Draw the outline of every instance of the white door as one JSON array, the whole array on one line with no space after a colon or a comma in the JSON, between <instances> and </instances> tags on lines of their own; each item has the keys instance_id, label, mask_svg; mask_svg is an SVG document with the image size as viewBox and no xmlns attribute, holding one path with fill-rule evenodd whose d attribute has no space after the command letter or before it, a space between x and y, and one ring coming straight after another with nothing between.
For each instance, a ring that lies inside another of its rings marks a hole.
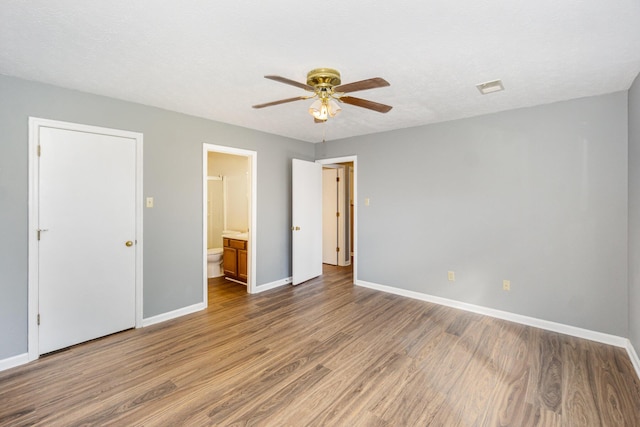
<instances>
[{"instance_id":1,"label":"white door","mask_svg":"<svg viewBox=\"0 0 640 427\"><path fill-rule=\"evenodd\" d=\"M126 329L135 327L135 240L136 148L135 139L45 127L41 127L39 139L41 150L39 161L39 219L40 239L38 243L38 296L40 325L38 332L39 353L42 354Z\"/></svg>"},{"instance_id":2,"label":"white door","mask_svg":"<svg viewBox=\"0 0 640 427\"><path fill-rule=\"evenodd\" d=\"M296 285L322 274L322 166L317 163L293 159L292 164L292 268L293 284Z\"/></svg>"},{"instance_id":3,"label":"white door","mask_svg":"<svg viewBox=\"0 0 640 427\"><path fill-rule=\"evenodd\" d=\"M323 217L323 263L333 265L337 265L339 252L335 249L339 247L338 236L338 169L334 168L323 168L322 172L323 180L322 197L323 201L322 205Z\"/></svg>"}]
</instances>

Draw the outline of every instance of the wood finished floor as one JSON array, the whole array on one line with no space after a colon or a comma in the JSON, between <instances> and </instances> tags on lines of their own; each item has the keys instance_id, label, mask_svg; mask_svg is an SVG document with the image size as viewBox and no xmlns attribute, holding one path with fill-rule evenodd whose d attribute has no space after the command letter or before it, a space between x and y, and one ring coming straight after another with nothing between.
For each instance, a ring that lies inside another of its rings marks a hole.
<instances>
[{"instance_id":1,"label":"wood finished floor","mask_svg":"<svg viewBox=\"0 0 640 427\"><path fill-rule=\"evenodd\" d=\"M127 331L51 354L27 365L0 372L0 426L44 425L49 426L111 425L122 426L243 425L296 426L640 426L640 384L625 350L440 306L353 286L348 268L326 267L324 276L295 288L290 286L255 295L247 295L244 286L218 280L211 281L208 310L142 329Z\"/></svg>"}]
</instances>

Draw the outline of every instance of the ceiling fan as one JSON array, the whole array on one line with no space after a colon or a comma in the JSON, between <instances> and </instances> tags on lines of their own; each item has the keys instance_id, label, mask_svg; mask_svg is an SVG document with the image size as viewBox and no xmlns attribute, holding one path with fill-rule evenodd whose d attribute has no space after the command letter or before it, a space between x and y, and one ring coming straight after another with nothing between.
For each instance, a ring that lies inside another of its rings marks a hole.
<instances>
[{"instance_id":1,"label":"ceiling fan","mask_svg":"<svg viewBox=\"0 0 640 427\"><path fill-rule=\"evenodd\" d=\"M274 75L267 75L265 78L294 86L313 93L312 94L255 105L252 107L257 109L295 101L316 98L309 109L309 113L313 116L316 123L326 122L329 117L333 117L341 111L339 103L344 103L368 109L382 113L386 113L391 110L391 106L351 96L344 95L347 93L376 88L390 86L388 82L382 78L377 77L342 85L340 75L337 70L329 68L318 68L308 72L306 84L283 77Z\"/></svg>"}]
</instances>

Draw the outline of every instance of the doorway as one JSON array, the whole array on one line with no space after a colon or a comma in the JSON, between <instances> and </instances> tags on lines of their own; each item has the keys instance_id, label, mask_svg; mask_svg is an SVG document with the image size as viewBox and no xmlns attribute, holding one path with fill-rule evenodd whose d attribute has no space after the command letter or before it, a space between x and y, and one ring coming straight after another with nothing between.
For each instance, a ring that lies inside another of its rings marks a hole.
<instances>
[{"instance_id":1,"label":"doorway","mask_svg":"<svg viewBox=\"0 0 640 427\"><path fill-rule=\"evenodd\" d=\"M223 248L223 232L232 232L246 235L246 246L239 251L234 248L229 248L244 256L239 259L242 264L246 261L246 284L248 293L256 293L256 259L255 254L257 230L257 153L258 152L204 143L203 149L203 302L208 306L208 278L211 269L208 263L208 248ZM241 163L246 165L246 173L240 174L228 173L214 164L216 157L220 161L228 160L232 163ZM213 206L210 202L210 195L217 192L212 188L220 186L221 191L217 196L217 208L213 213L209 208Z\"/></svg>"},{"instance_id":2,"label":"doorway","mask_svg":"<svg viewBox=\"0 0 640 427\"><path fill-rule=\"evenodd\" d=\"M337 224L338 228L343 227L343 231L339 238L338 236L340 251L335 251L341 254L338 259L338 266L347 266L351 264L353 269L353 283L357 283L357 192L357 156L347 156L344 157L316 160L324 167L342 168L343 173L338 173L338 178L343 180L345 186L342 186L343 196L338 195L338 200L336 203L340 204L340 199L344 200L343 210L340 214L340 219Z\"/></svg>"},{"instance_id":3,"label":"doorway","mask_svg":"<svg viewBox=\"0 0 640 427\"><path fill-rule=\"evenodd\" d=\"M352 168L352 162L339 164L323 165L322 207L323 213L323 263L338 266L347 266L351 264L351 234L353 217L351 213L353 202L351 196L352 192L351 183L354 174L349 173Z\"/></svg>"},{"instance_id":4,"label":"doorway","mask_svg":"<svg viewBox=\"0 0 640 427\"><path fill-rule=\"evenodd\" d=\"M29 310L28 324L29 336L29 360L37 359L42 354L134 327L142 325L142 134L31 117L29 121Z\"/></svg>"}]
</instances>

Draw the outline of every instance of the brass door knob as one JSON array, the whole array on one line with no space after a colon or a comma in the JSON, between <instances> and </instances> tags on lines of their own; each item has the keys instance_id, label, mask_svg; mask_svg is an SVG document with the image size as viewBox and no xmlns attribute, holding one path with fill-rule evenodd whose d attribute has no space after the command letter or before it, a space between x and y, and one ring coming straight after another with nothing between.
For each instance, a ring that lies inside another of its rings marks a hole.
<instances>
[{"instance_id":1,"label":"brass door knob","mask_svg":"<svg viewBox=\"0 0 640 427\"><path fill-rule=\"evenodd\" d=\"M128 247L129 247L133 246L133 242L132 241L128 241L124 244Z\"/></svg>"}]
</instances>

